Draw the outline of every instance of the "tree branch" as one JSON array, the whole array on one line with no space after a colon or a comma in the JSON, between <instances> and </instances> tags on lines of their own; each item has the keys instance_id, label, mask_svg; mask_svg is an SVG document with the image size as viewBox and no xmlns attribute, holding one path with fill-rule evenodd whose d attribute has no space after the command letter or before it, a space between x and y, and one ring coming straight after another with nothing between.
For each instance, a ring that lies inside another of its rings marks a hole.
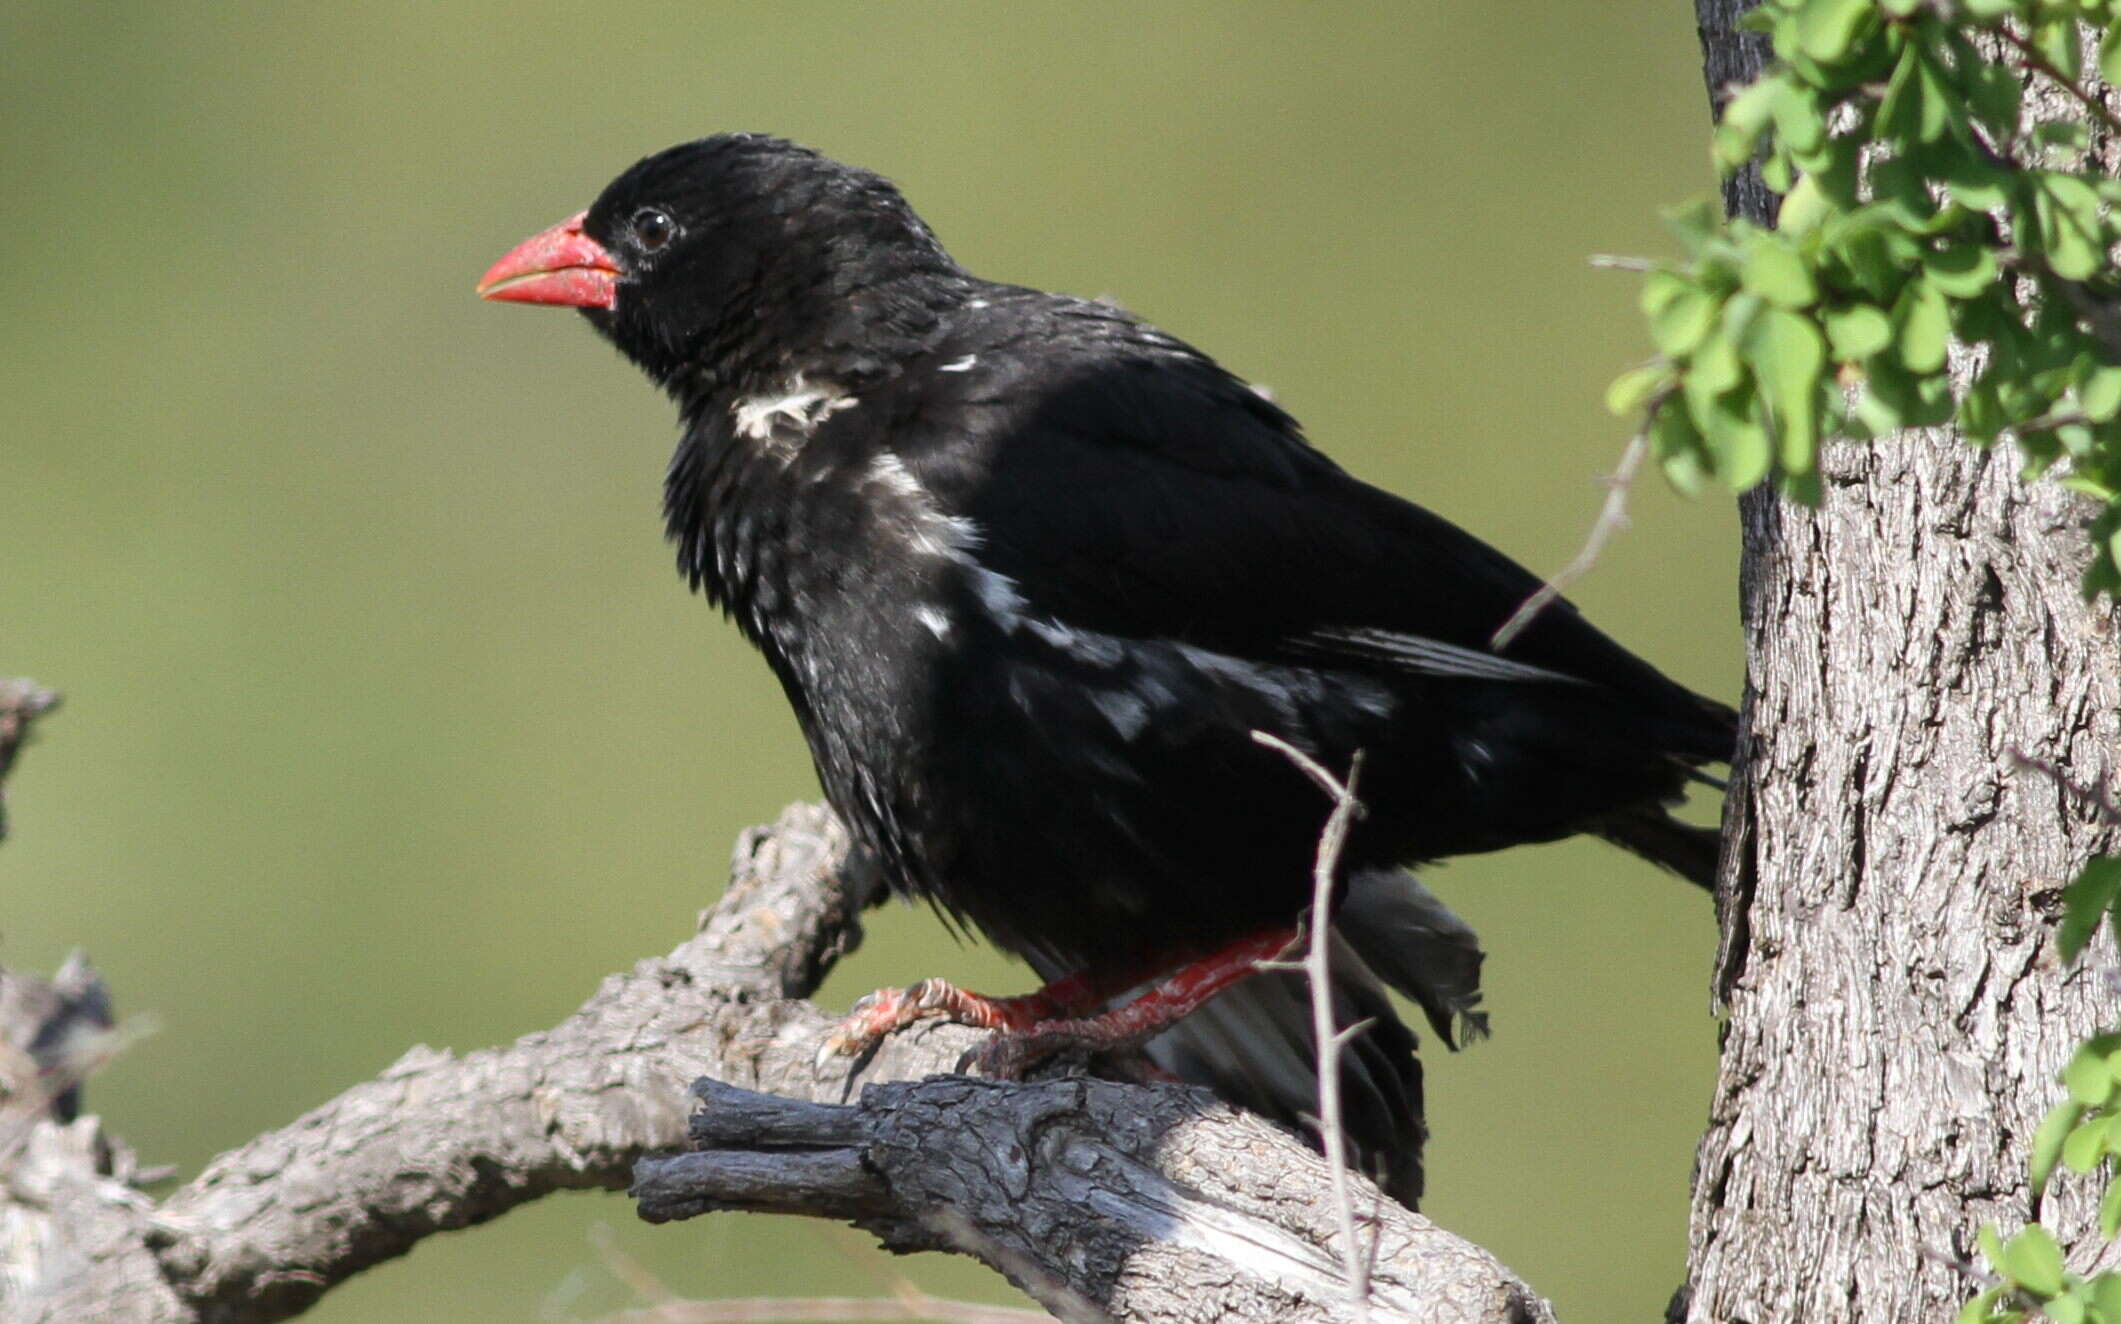
<instances>
[{"instance_id":1,"label":"tree branch","mask_svg":"<svg viewBox=\"0 0 2121 1324\"><path fill-rule=\"evenodd\" d=\"M851 1218L898 1246L974 1253L1047 1301L1130 1319L1197 1318L1203 1292L1257 1305L1251 1318L1330 1319L1343 1309L1322 1162L1292 1136L1191 1090L1075 1079L1018 1084L952 1079L869 1087L856 1107L840 1106L856 1087L948 1072L981 1033L934 1022L892 1036L854 1078L816 1052L834 1020L801 999L859 939L858 913L881 889L824 810L801 805L740 838L731 885L690 941L605 982L565 1023L507 1046L459 1056L422 1047L309 1115L223 1155L157 1206L112 1162L97 1119L37 1123L0 1190L0 1318L29 1321L273 1321L297 1314L346 1277L405 1252L430 1233L479 1223L554 1190L626 1187L638 1160L686 1141L687 1087L767 1091L745 1116L770 1120L729 1133L720 1114L702 1114L715 1148L642 1167L642 1192L665 1192L659 1215L735 1206ZM1386 1202L1372 1314L1487 1321L1549 1320L1546 1304L1485 1252ZM696 1181L689 1207L676 1182Z\"/></svg>"},{"instance_id":2,"label":"tree branch","mask_svg":"<svg viewBox=\"0 0 2121 1324\"><path fill-rule=\"evenodd\" d=\"M872 1085L852 1107L811 1105L701 1080L692 1134L698 1151L641 1163L634 1191L644 1217L658 1222L726 1209L764 1210L850 1220L879 1236L890 1250L956 1250L1002 1269L1063 1319L1324 1321L1350 1318L1328 1164L1285 1132L1190 1087L1130 1085L1082 1077L1015 1083L938 1076L921 1082ZM1369 1286L1369 1311L1376 1320L1551 1321L1550 1309L1487 1253L1386 1200L1372 1229L1378 1248Z\"/></svg>"},{"instance_id":3,"label":"tree branch","mask_svg":"<svg viewBox=\"0 0 2121 1324\"><path fill-rule=\"evenodd\" d=\"M0 782L4 782L21 748L28 743L35 720L58 706L59 696L26 679L11 679L0 677ZM7 833L4 795L0 795L0 840L4 840Z\"/></svg>"}]
</instances>

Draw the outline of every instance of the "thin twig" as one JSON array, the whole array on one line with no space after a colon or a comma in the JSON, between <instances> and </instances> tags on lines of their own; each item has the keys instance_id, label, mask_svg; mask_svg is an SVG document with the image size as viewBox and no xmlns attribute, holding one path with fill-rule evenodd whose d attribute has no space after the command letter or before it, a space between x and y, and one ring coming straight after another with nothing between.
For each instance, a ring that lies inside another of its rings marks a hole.
<instances>
[{"instance_id":1,"label":"thin twig","mask_svg":"<svg viewBox=\"0 0 2121 1324\"><path fill-rule=\"evenodd\" d=\"M2089 424L2090 420L2080 410L2056 410L2021 423L2010 425L2010 430L2022 437L2067 426Z\"/></svg>"},{"instance_id":2,"label":"thin twig","mask_svg":"<svg viewBox=\"0 0 2121 1324\"><path fill-rule=\"evenodd\" d=\"M1531 595L1491 637L1490 648L1499 654L1546 608L1559 598L1566 588L1595 566L1611 536L1627 524L1627 500L1632 483L1648 453L1650 426L1671 392L1667 388L1645 404L1642 423L1628 443L1614 472L1606 479L1607 493L1599 514L1578 554L1561 570Z\"/></svg>"},{"instance_id":3,"label":"thin twig","mask_svg":"<svg viewBox=\"0 0 2121 1324\"><path fill-rule=\"evenodd\" d=\"M119 1055L160 1030L160 1022L154 1015L142 1012L112 1026L83 1025L68 1034L62 1059L47 1067L40 1067L31 1081L4 1081L21 1092L4 1119L0 1119L0 1170L6 1170L39 1122L47 1117L53 1102L109 1065Z\"/></svg>"},{"instance_id":4,"label":"thin twig","mask_svg":"<svg viewBox=\"0 0 2121 1324\"><path fill-rule=\"evenodd\" d=\"M1335 1026L1330 973L1331 902L1345 840L1360 806L1355 791L1363 760L1360 750L1353 756L1345 783L1338 780L1318 762L1285 741L1256 729L1252 739L1285 755L1333 798L1334 806L1322 832L1315 861L1308 950L1303 963L1309 986L1317 1059L1320 1141L1329 1171L1332 1195L1342 1243L1350 1310L1354 1324L1367 1324L1372 1255L1358 1237L1342 1121L1339 1060L1348 1040L1368 1027L1366 1022L1340 1029Z\"/></svg>"},{"instance_id":5,"label":"thin twig","mask_svg":"<svg viewBox=\"0 0 2121 1324\"><path fill-rule=\"evenodd\" d=\"M2083 89L2073 80L2067 77L2039 50L2006 26L1999 25L1996 31L2003 40L2017 50L2023 58L2025 66L2043 74L2066 91L2112 130L2121 132L2121 120L2101 101Z\"/></svg>"},{"instance_id":6,"label":"thin twig","mask_svg":"<svg viewBox=\"0 0 2121 1324\"><path fill-rule=\"evenodd\" d=\"M2019 750L2012 750L2011 758L2016 767L2040 774L2073 797L2095 808L2103 822L2110 826L2121 827L2121 802L2117 802L2112 792L2098 784L2080 784L2073 781L2056 765L2029 755Z\"/></svg>"},{"instance_id":7,"label":"thin twig","mask_svg":"<svg viewBox=\"0 0 2121 1324\"><path fill-rule=\"evenodd\" d=\"M1660 265L1651 259L1611 254L1593 254L1588 259L1588 264L1595 269L1623 270L1646 273L1658 270Z\"/></svg>"},{"instance_id":8,"label":"thin twig","mask_svg":"<svg viewBox=\"0 0 2121 1324\"><path fill-rule=\"evenodd\" d=\"M608 1223L597 1222L589 1230L589 1240L608 1273L626 1286L652 1309L658 1309L674 1304L683 1304L682 1298L646 1265L623 1250L612 1227Z\"/></svg>"}]
</instances>

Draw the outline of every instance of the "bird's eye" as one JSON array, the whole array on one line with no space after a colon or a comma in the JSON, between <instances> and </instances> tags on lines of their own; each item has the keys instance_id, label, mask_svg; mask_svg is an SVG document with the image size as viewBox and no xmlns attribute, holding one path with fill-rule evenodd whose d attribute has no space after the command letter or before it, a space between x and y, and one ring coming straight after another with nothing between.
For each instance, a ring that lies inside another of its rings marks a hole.
<instances>
[{"instance_id":1,"label":"bird's eye","mask_svg":"<svg viewBox=\"0 0 2121 1324\"><path fill-rule=\"evenodd\" d=\"M634 240L642 252L653 253L665 248L677 233L677 224L666 212L655 208L644 208L635 214L631 223Z\"/></svg>"}]
</instances>

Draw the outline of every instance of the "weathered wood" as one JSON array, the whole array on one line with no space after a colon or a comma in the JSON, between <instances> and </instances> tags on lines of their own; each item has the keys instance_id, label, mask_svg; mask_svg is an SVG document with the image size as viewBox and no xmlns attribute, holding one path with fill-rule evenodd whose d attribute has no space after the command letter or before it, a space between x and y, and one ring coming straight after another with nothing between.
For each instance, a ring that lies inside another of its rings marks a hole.
<instances>
[{"instance_id":1,"label":"weathered wood","mask_svg":"<svg viewBox=\"0 0 2121 1324\"><path fill-rule=\"evenodd\" d=\"M922 1082L868 1086L856 1107L830 1108L772 1098L704 1080L694 1088L703 1105L691 1128L700 1152L642 1162L633 1191L645 1216L658 1221L727 1208L761 1209L853 1220L897 1250L957 1250L995 1265L1064 1319L1322 1321L1349 1319L1339 1229L1325 1160L1291 1145L1287 1134L1194 1088L1126 1085L1080 1077L1019 1084L939 1076ZM1375 1239L1369 1318L1445 1324L1528 1324L1553 1318L1548 1307L1490 1256L1364 1185L1360 1197L1364 1242Z\"/></svg>"},{"instance_id":2,"label":"weathered wood","mask_svg":"<svg viewBox=\"0 0 2121 1324\"><path fill-rule=\"evenodd\" d=\"M502 1048L458 1055L422 1048L292 1124L228 1152L158 1205L138 1188L128 1162L115 1165L96 1119L34 1122L0 1189L0 1318L15 1321L250 1324L295 1316L348 1276L402 1253L433 1232L477 1224L558 1189L626 1187L638 1160L685 1143L689 1085L703 1077L772 1095L735 1133L716 1129L734 1115L710 1114L697 1131L718 1148L644 1168L643 1190L683 1177L696 1183L696 1206L783 1210L862 1221L895 1245L974 1253L1069 1313L1133 1320L1342 1318L1321 1161L1292 1136L1189 1090L1076 1080L1017 1084L950 1079L866 1093L859 1109L836 1106L866 1082L911 1081L950 1069L982 1034L932 1022L891 1037L852 1080L840 1059L817 1060L833 1018L800 999L859 938L858 915L877 885L827 813L801 805L740 841L729 891L674 953L611 978L565 1023ZM1543 1302L1489 1255L1363 1188L1380 1209L1380 1278L1390 1303L1420 1302L1419 1318L1513 1323L1551 1319Z\"/></svg>"}]
</instances>

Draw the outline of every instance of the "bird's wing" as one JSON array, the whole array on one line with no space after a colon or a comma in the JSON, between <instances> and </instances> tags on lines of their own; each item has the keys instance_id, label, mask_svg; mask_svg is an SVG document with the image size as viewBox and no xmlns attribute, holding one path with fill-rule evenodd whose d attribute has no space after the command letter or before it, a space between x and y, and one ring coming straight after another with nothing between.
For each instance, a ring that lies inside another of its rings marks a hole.
<instances>
[{"instance_id":1,"label":"bird's wing","mask_svg":"<svg viewBox=\"0 0 2121 1324\"><path fill-rule=\"evenodd\" d=\"M1539 578L1446 520L1351 477L1306 444L1289 416L1204 357L1169 350L1150 353L984 355L957 395L929 410L921 426L900 434L906 460L952 509L978 526L982 567L1011 580L1030 610L1081 628L1134 638L1173 638L1246 659L1331 661L1362 669L1535 682L1588 683L1636 694L1661 708L1693 698L1557 601L1501 656L1488 647L1491 634L1540 584Z\"/></svg>"}]
</instances>

